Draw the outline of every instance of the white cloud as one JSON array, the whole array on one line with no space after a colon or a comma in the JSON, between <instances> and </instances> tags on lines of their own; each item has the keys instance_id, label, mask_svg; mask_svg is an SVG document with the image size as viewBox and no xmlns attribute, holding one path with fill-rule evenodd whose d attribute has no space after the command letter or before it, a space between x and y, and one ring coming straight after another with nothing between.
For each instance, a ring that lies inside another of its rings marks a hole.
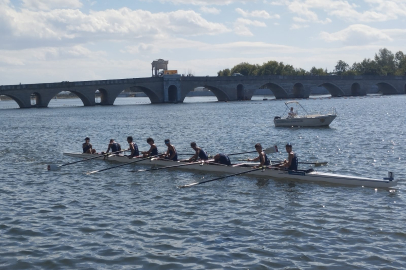
<instances>
[{"instance_id":1,"label":"white cloud","mask_svg":"<svg viewBox=\"0 0 406 270\"><path fill-rule=\"evenodd\" d=\"M328 42L340 41L347 45L362 45L371 43L386 42L394 40L383 30L378 29L365 25L359 24L355 24L348 27L340 31L333 33L322 32L320 35L322 39Z\"/></svg>"},{"instance_id":2,"label":"white cloud","mask_svg":"<svg viewBox=\"0 0 406 270\"><path fill-rule=\"evenodd\" d=\"M219 14L221 11L218 9L214 7L211 7L204 6L200 7L200 10L205 13L214 14Z\"/></svg>"},{"instance_id":3,"label":"white cloud","mask_svg":"<svg viewBox=\"0 0 406 270\"><path fill-rule=\"evenodd\" d=\"M244 10L240 8L236 8L236 12L246 18L249 17L259 18L264 19L269 19L274 18L278 19L281 17L277 14L273 15L270 15L267 11L263 10L256 10L249 12Z\"/></svg>"},{"instance_id":4,"label":"white cloud","mask_svg":"<svg viewBox=\"0 0 406 270\"><path fill-rule=\"evenodd\" d=\"M165 36L184 36L215 35L231 31L225 25L207 21L194 11L190 10L180 10L169 12L152 13L148 11L123 8L116 10L95 11L85 14L79 10L65 9L60 9L36 12L25 9L17 11L7 3L0 6L0 34L3 40L0 44L0 48L23 48L34 47L65 46L69 44L80 44L103 40L115 41L120 40L149 39L159 38Z\"/></svg>"},{"instance_id":5,"label":"white cloud","mask_svg":"<svg viewBox=\"0 0 406 270\"><path fill-rule=\"evenodd\" d=\"M235 21L234 26L234 31L237 35L246 36L253 36L253 34L248 27L248 26L261 27L266 27L266 23L255 20L251 20L242 18L239 18Z\"/></svg>"},{"instance_id":6,"label":"white cloud","mask_svg":"<svg viewBox=\"0 0 406 270\"><path fill-rule=\"evenodd\" d=\"M158 0L161 2L166 3L164 2L169 2L174 4L185 5L196 5L200 6L215 5L229 5L235 3L246 3L246 1L244 0ZM250 1L256 2L258 2L254 0L252 0Z\"/></svg>"},{"instance_id":7,"label":"white cloud","mask_svg":"<svg viewBox=\"0 0 406 270\"><path fill-rule=\"evenodd\" d=\"M22 0L23 4L23 7L32 10L48 10L60 8L69 8L73 9L80 8L82 7L82 3L78 0Z\"/></svg>"}]
</instances>

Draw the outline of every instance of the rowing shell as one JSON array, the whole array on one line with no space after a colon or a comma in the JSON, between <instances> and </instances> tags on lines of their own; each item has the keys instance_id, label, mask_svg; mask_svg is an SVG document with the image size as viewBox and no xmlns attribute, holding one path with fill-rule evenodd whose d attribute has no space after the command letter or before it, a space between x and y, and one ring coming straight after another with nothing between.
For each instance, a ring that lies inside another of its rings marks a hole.
<instances>
[{"instance_id":1,"label":"rowing shell","mask_svg":"<svg viewBox=\"0 0 406 270\"><path fill-rule=\"evenodd\" d=\"M397 186L398 179L391 177L380 179L374 179L362 177L317 172L312 170L287 171L277 170L270 168L269 169L253 171L246 174L249 175L274 179L295 180L314 182L324 182L336 184L350 185L372 187L381 187L385 188ZM202 163L200 164L194 164L187 166L179 167L179 169L186 170L190 170L210 172L218 172L230 174L241 173L246 171L254 164L241 164L228 166L219 164L207 163ZM184 164L188 162L184 162L156 159L145 159L136 163L139 164L153 166L168 166ZM107 158L103 157L97 158L117 162L129 162L134 161L138 158L130 159L126 156L110 156ZM95 156L91 154L71 153L63 153L67 156L81 158L87 158Z\"/></svg>"}]
</instances>

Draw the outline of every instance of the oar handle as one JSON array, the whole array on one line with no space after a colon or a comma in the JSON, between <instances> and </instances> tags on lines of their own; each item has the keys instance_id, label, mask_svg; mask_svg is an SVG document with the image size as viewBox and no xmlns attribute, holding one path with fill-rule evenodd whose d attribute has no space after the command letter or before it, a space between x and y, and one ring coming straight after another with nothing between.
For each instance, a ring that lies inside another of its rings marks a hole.
<instances>
[{"instance_id":1,"label":"oar handle","mask_svg":"<svg viewBox=\"0 0 406 270\"><path fill-rule=\"evenodd\" d=\"M173 168L186 166L202 163L201 161L197 161L199 162L194 162L182 164L169 166L154 168L142 170L134 170L129 172L142 172L153 171L157 170L168 169Z\"/></svg>"},{"instance_id":2,"label":"oar handle","mask_svg":"<svg viewBox=\"0 0 406 270\"><path fill-rule=\"evenodd\" d=\"M110 154L115 154L126 151L128 150L122 150L115 152L111 153L107 153L99 155L86 159L77 161L64 164L58 166L61 167L74 164L86 161L91 160L105 156L112 155Z\"/></svg>"},{"instance_id":3,"label":"oar handle","mask_svg":"<svg viewBox=\"0 0 406 270\"><path fill-rule=\"evenodd\" d=\"M89 172L87 173L88 175L93 174L95 173L104 171L120 167L131 164L143 161L144 160L151 159L151 158L159 156L160 155L155 155L157 156L153 156L145 158L137 159L133 161L126 163L111 167L100 170Z\"/></svg>"},{"instance_id":4,"label":"oar handle","mask_svg":"<svg viewBox=\"0 0 406 270\"><path fill-rule=\"evenodd\" d=\"M259 167L261 168L257 168L250 170L238 173L226 176L203 181L195 183L187 184L188 185L179 186L179 188L183 188L190 187L197 185L214 181L224 179L229 177L236 176L244 174L255 171L262 170L265 168L263 167Z\"/></svg>"}]
</instances>

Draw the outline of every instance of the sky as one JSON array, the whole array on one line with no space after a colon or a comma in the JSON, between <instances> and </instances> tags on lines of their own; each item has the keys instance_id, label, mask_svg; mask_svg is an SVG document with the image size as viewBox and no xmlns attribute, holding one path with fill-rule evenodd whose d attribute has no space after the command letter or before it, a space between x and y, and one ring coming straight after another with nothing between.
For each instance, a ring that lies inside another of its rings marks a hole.
<instances>
[{"instance_id":1,"label":"sky","mask_svg":"<svg viewBox=\"0 0 406 270\"><path fill-rule=\"evenodd\" d=\"M309 70L314 66L332 71L338 60L342 60L350 64L361 61L365 58L373 58L380 48L387 48L394 53L400 50L406 53L406 0L269 0L251 1L229 0L111 0L0 0L0 85L70 81L151 77L151 61L158 59L168 60L170 69L182 74L190 73L196 76L217 76L218 71L244 62L259 64L273 60Z\"/></svg>"}]
</instances>

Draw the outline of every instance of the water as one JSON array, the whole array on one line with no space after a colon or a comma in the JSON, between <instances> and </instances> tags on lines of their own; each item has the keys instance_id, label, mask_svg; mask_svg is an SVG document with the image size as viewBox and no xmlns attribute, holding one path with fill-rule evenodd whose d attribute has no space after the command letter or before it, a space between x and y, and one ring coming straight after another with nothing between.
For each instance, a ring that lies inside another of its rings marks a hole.
<instances>
[{"instance_id":1,"label":"water","mask_svg":"<svg viewBox=\"0 0 406 270\"><path fill-rule=\"evenodd\" d=\"M164 150L164 139L169 137L179 152L192 154L189 143L195 141L212 155L219 152L232 153L254 150L254 144L260 142L266 148L276 143L283 151L285 142L291 142L301 161L329 161L328 166L315 168L320 171L381 178L392 170L397 178L405 178L405 151L406 96L373 96L358 98L316 98L300 101L309 111L336 108L339 115L329 128L274 128L272 119L286 110L283 101L257 99L246 102L215 102L209 98L194 98L183 104L150 105L148 99L117 99L118 106L84 108L78 100L55 100L48 109L16 109L12 101L0 101L0 133L2 142L0 149L0 269L399 269L406 268L405 195L405 180L391 190L299 182L293 182L242 176L229 178L186 189L177 189L178 185L218 177L216 174L175 170L138 173L128 171L142 166L132 165L88 176L85 172L115 165L100 161L89 161L66 167L59 171L47 172L46 164L62 164L76 159L63 156L63 152L80 151L84 138L88 135L97 151L106 151L109 138L114 138L125 147L125 137L132 135L142 150L148 149L146 138L153 137L160 151ZM286 154L272 154L271 159L284 159Z\"/></svg>"}]
</instances>

